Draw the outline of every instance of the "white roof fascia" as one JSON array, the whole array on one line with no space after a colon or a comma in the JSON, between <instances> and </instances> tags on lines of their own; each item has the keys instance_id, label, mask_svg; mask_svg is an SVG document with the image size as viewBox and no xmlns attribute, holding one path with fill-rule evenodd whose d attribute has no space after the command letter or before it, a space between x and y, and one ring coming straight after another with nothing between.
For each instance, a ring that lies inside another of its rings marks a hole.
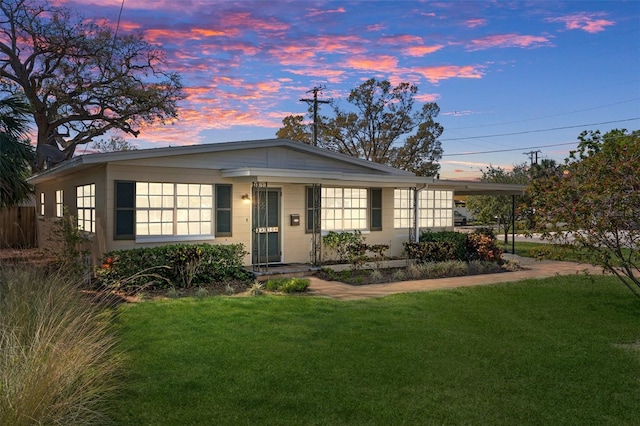
<instances>
[{"instance_id":1,"label":"white roof fascia","mask_svg":"<svg viewBox=\"0 0 640 426\"><path fill-rule=\"evenodd\" d=\"M427 177L418 177L414 175L405 176L401 175L373 175L357 173L346 173L334 172L281 169L253 168L222 169L221 174L222 177L242 180L247 181L289 183L295 183L308 184L330 182L334 184L346 183L353 184L359 184L365 186L379 186L392 187L396 186L409 187L433 183L435 179Z\"/></svg>"}]
</instances>

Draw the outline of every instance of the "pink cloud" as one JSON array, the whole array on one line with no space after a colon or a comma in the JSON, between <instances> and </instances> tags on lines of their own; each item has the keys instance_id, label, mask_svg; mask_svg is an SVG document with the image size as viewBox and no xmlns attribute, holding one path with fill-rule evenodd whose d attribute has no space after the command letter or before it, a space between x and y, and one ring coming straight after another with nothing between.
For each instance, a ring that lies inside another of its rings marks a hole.
<instances>
[{"instance_id":1,"label":"pink cloud","mask_svg":"<svg viewBox=\"0 0 640 426\"><path fill-rule=\"evenodd\" d=\"M442 97L438 94L418 94L414 96L414 99L420 102L427 103L439 101L438 100Z\"/></svg>"},{"instance_id":2,"label":"pink cloud","mask_svg":"<svg viewBox=\"0 0 640 426\"><path fill-rule=\"evenodd\" d=\"M306 68L294 69L290 69L284 70L296 75L307 76L319 77L329 82L334 83L341 83L346 71L333 69L318 67L308 67Z\"/></svg>"},{"instance_id":3,"label":"pink cloud","mask_svg":"<svg viewBox=\"0 0 640 426\"><path fill-rule=\"evenodd\" d=\"M481 66L476 66L469 65L465 66L439 66L415 68L414 70L424 76L430 83L437 84L440 80L444 80L454 78L464 78L479 79L484 76L483 67Z\"/></svg>"},{"instance_id":4,"label":"pink cloud","mask_svg":"<svg viewBox=\"0 0 640 426\"><path fill-rule=\"evenodd\" d=\"M239 30L231 30L233 31L215 29L201 28L195 28L191 30L192 34L204 37L212 37L231 36L231 37L239 35Z\"/></svg>"},{"instance_id":5,"label":"pink cloud","mask_svg":"<svg viewBox=\"0 0 640 426\"><path fill-rule=\"evenodd\" d=\"M289 66L299 66L307 68L311 60L315 58L321 58L315 61L319 64L325 55L340 54L360 54L364 52L364 41L358 37L354 36L318 36L313 39L313 44L302 42L296 39L295 44L282 44L269 50L269 54L282 65Z\"/></svg>"},{"instance_id":6,"label":"pink cloud","mask_svg":"<svg viewBox=\"0 0 640 426\"><path fill-rule=\"evenodd\" d=\"M528 48L534 48L551 45L551 41L548 37L540 36L523 35L513 34L503 34L497 35L489 36L473 40L466 47L471 51L485 50L491 48L507 48L511 47Z\"/></svg>"},{"instance_id":7,"label":"pink cloud","mask_svg":"<svg viewBox=\"0 0 640 426\"><path fill-rule=\"evenodd\" d=\"M290 25L283 22L280 22L273 18L267 19L259 19L252 17L249 12L239 12L225 15L223 19L225 26L236 28L247 28L256 31L256 30L272 32L281 32L289 29Z\"/></svg>"},{"instance_id":8,"label":"pink cloud","mask_svg":"<svg viewBox=\"0 0 640 426\"><path fill-rule=\"evenodd\" d=\"M480 18L476 18L472 19L468 19L465 23L467 27L472 29L478 27L486 25L487 22L486 19Z\"/></svg>"},{"instance_id":9,"label":"pink cloud","mask_svg":"<svg viewBox=\"0 0 640 426\"><path fill-rule=\"evenodd\" d=\"M391 72L397 68L398 61L395 57L387 55L382 55L374 57L354 57L347 59L346 64L349 67L361 70L377 70Z\"/></svg>"},{"instance_id":10,"label":"pink cloud","mask_svg":"<svg viewBox=\"0 0 640 426\"><path fill-rule=\"evenodd\" d=\"M410 46L402 49L402 53L407 56L420 57L433 53L444 48L444 45L436 45L430 46L422 45L420 46Z\"/></svg>"},{"instance_id":11,"label":"pink cloud","mask_svg":"<svg viewBox=\"0 0 640 426\"><path fill-rule=\"evenodd\" d=\"M422 44L423 40L422 37L418 36L411 35L405 34L406 35L388 36L384 36L379 39L380 44L393 45L419 44Z\"/></svg>"},{"instance_id":12,"label":"pink cloud","mask_svg":"<svg viewBox=\"0 0 640 426\"><path fill-rule=\"evenodd\" d=\"M307 17L314 17L320 15L330 14L337 13L345 13L346 11L344 7L337 7L339 8L329 10L311 9L307 15Z\"/></svg>"},{"instance_id":13,"label":"pink cloud","mask_svg":"<svg viewBox=\"0 0 640 426\"><path fill-rule=\"evenodd\" d=\"M372 32L376 32L384 30L386 27L384 24L380 23L377 24L369 25L366 27L366 31Z\"/></svg>"},{"instance_id":14,"label":"pink cloud","mask_svg":"<svg viewBox=\"0 0 640 426\"><path fill-rule=\"evenodd\" d=\"M604 31L606 27L615 25L616 22L600 18L604 15L601 13L579 13L555 18L549 18L545 21L550 22L564 23L566 29L571 30L579 29L592 34Z\"/></svg>"}]
</instances>

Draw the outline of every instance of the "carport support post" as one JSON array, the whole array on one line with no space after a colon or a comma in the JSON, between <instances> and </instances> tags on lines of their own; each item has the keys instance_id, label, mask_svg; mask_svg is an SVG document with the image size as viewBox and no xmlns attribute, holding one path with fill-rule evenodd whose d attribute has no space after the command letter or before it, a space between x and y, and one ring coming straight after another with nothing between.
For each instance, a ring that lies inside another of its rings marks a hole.
<instances>
[{"instance_id":1,"label":"carport support post","mask_svg":"<svg viewBox=\"0 0 640 426\"><path fill-rule=\"evenodd\" d=\"M516 203L515 199L516 195L512 195L512 246L512 254L516 255L515 254L515 207Z\"/></svg>"}]
</instances>

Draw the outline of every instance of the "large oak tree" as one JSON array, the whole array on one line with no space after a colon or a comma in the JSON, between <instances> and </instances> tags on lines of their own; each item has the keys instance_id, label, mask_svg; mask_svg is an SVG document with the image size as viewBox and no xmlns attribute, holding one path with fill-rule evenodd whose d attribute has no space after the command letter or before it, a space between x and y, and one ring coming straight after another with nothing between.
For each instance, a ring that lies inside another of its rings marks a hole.
<instances>
[{"instance_id":1,"label":"large oak tree","mask_svg":"<svg viewBox=\"0 0 640 426\"><path fill-rule=\"evenodd\" d=\"M177 117L177 102L182 98L181 83L179 74L163 70L163 52L149 43L139 34L116 35L109 25L85 19L44 0L0 0L0 90L22 96L28 101L37 130L37 145L54 145L63 150L66 158L70 158L78 145L85 144L113 129L137 136L143 123L162 122Z\"/></svg>"},{"instance_id":2,"label":"large oak tree","mask_svg":"<svg viewBox=\"0 0 640 426\"><path fill-rule=\"evenodd\" d=\"M318 115L318 146L349 155L413 172L422 176L435 176L439 169L438 161L443 153L439 139L443 131L443 127L435 121L440 111L437 103L426 103L419 108L414 105L418 87L408 83L401 83L394 87L388 82L371 79L351 90L348 100L350 106L344 109L335 101L331 102L332 116ZM304 116L285 116L282 128L278 130L277 136L311 144L312 139L311 125L305 123Z\"/></svg>"}]
</instances>

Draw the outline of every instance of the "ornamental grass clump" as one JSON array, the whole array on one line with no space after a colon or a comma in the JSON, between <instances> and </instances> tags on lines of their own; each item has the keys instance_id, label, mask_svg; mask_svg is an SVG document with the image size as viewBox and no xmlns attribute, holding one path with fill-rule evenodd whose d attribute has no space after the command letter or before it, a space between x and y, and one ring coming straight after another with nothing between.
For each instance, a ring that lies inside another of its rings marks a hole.
<instances>
[{"instance_id":1,"label":"ornamental grass clump","mask_svg":"<svg viewBox=\"0 0 640 426\"><path fill-rule=\"evenodd\" d=\"M34 269L22 269L2 267L0 271L0 423L8 425L59 424L93 424L107 422L108 398L115 389L116 375L120 366L120 358L114 350L115 339L111 329L111 311L91 300L87 294L83 294L77 281L59 274L46 274Z\"/></svg>"}]
</instances>

